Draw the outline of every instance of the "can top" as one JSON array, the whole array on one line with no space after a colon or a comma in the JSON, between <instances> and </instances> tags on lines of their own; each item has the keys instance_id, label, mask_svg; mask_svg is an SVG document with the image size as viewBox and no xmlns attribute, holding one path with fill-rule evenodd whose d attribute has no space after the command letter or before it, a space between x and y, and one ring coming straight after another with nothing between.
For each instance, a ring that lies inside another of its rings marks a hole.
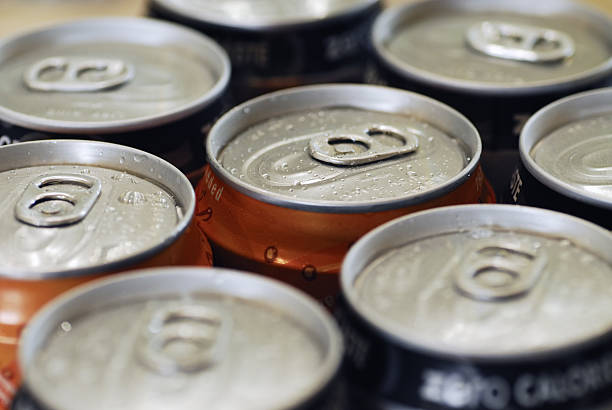
<instances>
[{"instance_id":1,"label":"can top","mask_svg":"<svg viewBox=\"0 0 612 410\"><path fill-rule=\"evenodd\" d=\"M612 87L574 95L555 102L543 108L529 120L520 137L520 152L523 164L541 183L562 194L583 202L612 210Z\"/></svg>"},{"instance_id":2,"label":"can top","mask_svg":"<svg viewBox=\"0 0 612 410\"><path fill-rule=\"evenodd\" d=\"M19 352L19 363L24 372L24 383L37 400L49 408L59 410L84 409L231 409L278 409L297 408L322 391L337 373L342 357L342 343L339 330L328 313L313 300L289 286L256 275L222 269L192 268L158 268L117 276L92 283L65 294L37 314L23 331Z\"/></svg>"},{"instance_id":3,"label":"can top","mask_svg":"<svg viewBox=\"0 0 612 410\"><path fill-rule=\"evenodd\" d=\"M400 6L387 10L378 17L373 29L372 38L377 54L387 66L400 75L436 87L480 94L513 95L559 91L578 87L588 82L602 79L612 72L612 21L603 14L568 0L546 0L535 2L528 0L501 0L492 2L485 0L434 0Z\"/></svg>"},{"instance_id":4,"label":"can top","mask_svg":"<svg viewBox=\"0 0 612 410\"><path fill-rule=\"evenodd\" d=\"M208 24L235 29L263 31L318 23L334 18L358 13L380 3L380 0L320 0L314 1L292 0L227 0L215 2L204 0L152 0L153 4L168 10L178 15L185 16Z\"/></svg>"},{"instance_id":5,"label":"can top","mask_svg":"<svg viewBox=\"0 0 612 410\"><path fill-rule=\"evenodd\" d=\"M211 165L218 175L240 191L257 199L286 207L316 211L363 212L395 208L423 202L454 189L468 178L477 166L481 148L479 135L470 122L451 108L421 95L383 87L359 85L322 85L283 90L247 102L226 113L213 127L207 141L207 154Z\"/></svg>"},{"instance_id":6,"label":"can top","mask_svg":"<svg viewBox=\"0 0 612 410\"><path fill-rule=\"evenodd\" d=\"M119 145L87 141L65 140L44 140L0 147L0 270L0 276L24 280L90 274L115 270L157 254L176 240L190 223L195 205L195 196L188 180L180 171L168 163L148 153Z\"/></svg>"},{"instance_id":7,"label":"can top","mask_svg":"<svg viewBox=\"0 0 612 410\"><path fill-rule=\"evenodd\" d=\"M351 248L342 266L341 280L343 293L353 308L371 325L392 339L413 349L445 356L464 356L492 360L518 356L540 356L584 343L612 332L612 234L595 225L571 216L536 208L501 205L468 205L439 208L410 215L385 224L363 237Z\"/></svg>"},{"instance_id":8,"label":"can top","mask_svg":"<svg viewBox=\"0 0 612 410\"><path fill-rule=\"evenodd\" d=\"M70 22L7 39L0 44L0 119L21 126L42 131L80 134L122 132L150 128L183 118L207 106L219 97L228 84L230 72L229 60L226 54L216 43L199 33L177 25L144 18L104 18Z\"/></svg>"}]
</instances>

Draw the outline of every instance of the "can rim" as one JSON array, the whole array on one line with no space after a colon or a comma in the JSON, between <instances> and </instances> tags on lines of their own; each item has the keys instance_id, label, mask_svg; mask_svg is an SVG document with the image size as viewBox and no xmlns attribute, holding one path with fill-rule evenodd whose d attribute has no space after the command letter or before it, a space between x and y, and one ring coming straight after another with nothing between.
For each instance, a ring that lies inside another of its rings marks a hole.
<instances>
[{"instance_id":1,"label":"can rim","mask_svg":"<svg viewBox=\"0 0 612 410\"><path fill-rule=\"evenodd\" d=\"M185 232L192 220L195 209L195 193L187 177L173 165L166 161L149 153L133 148L111 143L82 140L42 140L9 145L0 147L0 173L8 170L33 166L66 165L96 166L119 170L128 170L131 165L139 170L129 172L146 179L167 190L183 208L183 217L166 237L156 245L133 255L118 260L91 266L48 271L41 273L32 273L31 271L14 269L0 273L0 277L18 280L34 280L83 276L117 270L150 258L171 245ZM30 163L23 165L24 158L28 159ZM56 153L55 159L52 153Z\"/></svg>"},{"instance_id":2,"label":"can rim","mask_svg":"<svg viewBox=\"0 0 612 410\"><path fill-rule=\"evenodd\" d=\"M381 211L400 208L424 202L441 196L460 186L473 175L479 163L482 150L482 144L477 130L467 118L449 106L426 96L403 90L380 86L360 84L324 84L291 88L263 95L241 104L226 112L213 126L206 141L206 154L208 163L218 177L237 191L263 202L287 208L317 212L346 213L359 213ZM417 117L460 140L470 149L470 160L458 174L444 183L424 192L415 193L398 198L377 200L348 202L299 199L294 199L259 188L244 182L224 169L217 158L219 153L232 138L248 127L275 116L304 110L339 107L338 106L400 114L413 114L418 109ZM367 95L368 99L361 100L353 98L355 93ZM292 101L299 106L292 106Z\"/></svg>"},{"instance_id":3,"label":"can rim","mask_svg":"<svg viewBox=\"0 0 612 410\"><path fill-rule=\"evenodd\" d=\"M217 78L214 86L196 100L158 115L148 115L131 119L115 121L96 121L80 122L50 119L13 110L0 104L0 118L10 123L39 131L73 134L94 133L105 134L148 129L182 119L205 108L221 97L229 83L231 68L228 55L215 41L195 30L172 23L145 17L108 17L81 19L52 25L12 36L0 41L0 52L18 48L21 43L34 43L42 36L54 36L73 32L77 30L86 31L93 29L107 33L117 32L120 27L147 31L166 34L168 38L175 37L181 39L182 45L188 44L202 56L210 66L211 71ZM148 44L161 44L151 40L147 39ZM167 40L162 39L160 43L164 44Z\"/></svg>"},{"instance_id":4,"label":"can rim","mask_svg":"<svg viewBox=\"0 0 612 410\"><path fill-rule=\"evenodd\" d=\"M528 85L497 85L475 81L455 79L429 72L410 65L396 57L386 49L385 43L400 23L409 15L431 10L468 10L472 8L485 6L494 11L510 11L517 12L523 10L531 14L549 15L553 11L567 10L568 14L581 16L598 27L599 33L612 33L612 20L592 7L569 0L545 0L536 4L529 0L514 0L499 0L495 2L484 0L466 0L459 2L452 0L420 0L414 3L395 6L384 11L376 18L371 32L370 41L377 57L386 67L402 77L423 83L429 86L456 92L469 93L478 95L503 97L510 96L523 96L575 89L598 80L602 80L612 72L612 53L604 64L574 75L535 82ZM607 39L612 44L612 34Z\"/></svg>"},{"instance_id":5,"label":"can rim","mask_svg":"<svg viewBox=\"0 0 612 410\"><path fill-rule=\"evenodd\" d=\"M384 251L426 237L478 227L491 226L501 229L515 229L526 228L530 232L551 236L568 237L568 233L575 242L592 251L605 260L612 262L612 255L609 251L609 247L612 242L612 232L577 217L550 210L517 205L485 204L448 206L422 211L401 217L377 227L362 237L351 247L342 264L340 278L342 295L350 306L367 325L395 344L410 350L440 357L453 358L466 358L481 362L503 362L515 360L539 360L565 353L598 343L598 340L612 335L612 320L609 328L602 334L567 345L537 352L505 353L501 355L462 350L452 350L440 344L434 345L421 339L416 335L400 335L396 327L382 315L367 309L360 305L352 284L366 266ZM410 232L410 237L404 233Z\"/></svg>"},{"instance_id":6,"label":"can rim","mask_svg":"<svg viewBox=\"0 0 612 410\"><path fill-rule=\"evenodd\" d=\"M314 335L324 348L324 356L318 379L314 377L309 387L291 401L299 400L303 404L324 390L338 373L344 350L343 340L339 328L322 306L302 292L281 282L252 273L222 268L182 267L162 267L141 270L95 280L71 289L49 303L36 313L23 330L18 349L18 363L23 373L23 382L36 398L49 408L55 408L52 404L52 397L45 397L40 387L28 382L34 369L29 365L57 322L54 318L61 317L73 317L76 313L83 314L83 306L90 312L97 309L140 298L190 293L206 290L210 290L253 301L261 302L270 307L289 314L294 319L308 330L309 334ZM285 403L281 408L292 407L296 403Z\"/></svg>"},{"instance_id":7,"label":"can rim","mask_svg":"<svg viewBox=\"0 0 612 410\"><path fill-rule=\"evenodd\" d=\"M212 16L205 13L196 15L190 14L190 10L180 6L171 0L151 0L150 5L178 16L201 23L219 28L251 32L270 32L315 27L341 19L348 18L366 11L371 8L377 8L380 4L382 0L358 0L352 5L323 17L317 17L309 18L304 16L287 19L278 19L270 18L255 22L245 21L238 21L234 19L217 15Z\"/></svg>"},{"instance_id":8,"label":"can rim","mask_svg":"<svg viewBox=\"0 0 612 410\"><path fill-rule=\"evenodd\" d=\"M606 209L612 210L612 198L594 195L588 195L584 190L572 185L549 173L534 161L530 154L534 146L553 131L564 125L581 119L606 113L612 113L612 87L608 87L575 94L558 100L540 109L526 123L519 138L519 152L521 161L530 174L547 187L560 194L582 202Z\"/></svg>"}]
</instances>

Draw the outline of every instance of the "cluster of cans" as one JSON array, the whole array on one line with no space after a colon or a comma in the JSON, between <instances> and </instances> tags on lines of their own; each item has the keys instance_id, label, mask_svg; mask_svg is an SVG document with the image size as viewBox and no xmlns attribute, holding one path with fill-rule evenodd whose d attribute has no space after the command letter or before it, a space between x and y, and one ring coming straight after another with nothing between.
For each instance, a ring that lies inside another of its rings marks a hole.
<instances>
[{"instance_id":1,"label":"cluster of cans","mask_svg":"<svg viewBox=\"0 0 612 410\"><path fill-rule=\"evenodd\" d=\"M0 49L0 153L0 410L144 409L498 410L539 409L605 410L612 408L612 146L612 88L603 88L612 76L612 20L571 0L429 0L385 9L378 0L277 0L243 1L149 0L149 18L107 18L71 22L3 40Z\"/></svg>"}]
</instances>

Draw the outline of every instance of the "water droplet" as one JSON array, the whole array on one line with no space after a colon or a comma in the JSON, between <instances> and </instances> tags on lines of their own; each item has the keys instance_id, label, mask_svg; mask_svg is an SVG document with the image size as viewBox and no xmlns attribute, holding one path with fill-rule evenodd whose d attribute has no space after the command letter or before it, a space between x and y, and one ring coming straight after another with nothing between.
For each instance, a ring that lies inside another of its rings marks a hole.
<instances>
[{"instance_id":1,"label":"water droplet","mask_svg":"<svg viewBox=\"0 0 612 410\"><path fill-rule=\"evenodd\" d=\"M133 160L138 163L139 163L145 160L146 159L146 155L139 154L135 154L137 155L134 155Z\"/></svg>"},{"instance_id":2,"label":"water droplet","mask_svg":"<svg viewBox=\"0 0 612 410\"><path fill-rule=\"evenodd\" d=\"M60 327L64 332L68 332L72 330L72 326L70 322L66 321L63 321L60 326Z\"/></svg>"}]
</instances>

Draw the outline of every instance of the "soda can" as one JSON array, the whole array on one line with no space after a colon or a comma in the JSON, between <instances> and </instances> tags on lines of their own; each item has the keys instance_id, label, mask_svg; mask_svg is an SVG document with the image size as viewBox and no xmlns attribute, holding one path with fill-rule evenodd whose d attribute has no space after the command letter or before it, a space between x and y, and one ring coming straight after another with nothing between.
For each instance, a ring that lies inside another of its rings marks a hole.
<instances>
[{"instance_id":1,"label":"soda can","mask_svg":"<svg viewBox=\"0 0 612 410\"><path fill-rule=\"evenodd\" d=\"M253 2L238 0L214 2L204 2L197 0L149 0L148 7L150 15L190 26L212 37L222 45L230 56L233 72L231 90L236 103L271 91L308 84L338 82L361 82L364 74L367 39L373 19L381 9L381 0L320 0L314 1L292 0L264 0Z\"/></svg>"},{"instance_id":2,"label":"soda can","mask_svg":"<svg viewBox=\"0 0 612 410\"><path fill-rule=\"evenodd\" d=\"M370 232L352 247L343 263L341 276L342 294L337 316L345 337L345 369L350 389L379 398L378 405L364 407L370 409L571 410L608 409L612 407L612 314L609 291L612 281L612 233L577 217L542 209L508 205L462 205L429 210L397 219Z\"/></svg>"},{"instance_id":3,"label":"soda can","mask_svg":"<svg viewBox=\"0 0 612 410\"><path fill-rule=\"evenodd\" d=\"M231 270L191 267L187 268L157 268L101 280L75 289L52 302L37 314L23 332L19 353L19 366L24 369L25 396L19 402L34 404L30 409L64 410L81 409L147 410L162 409L290 409L327 410L338 409L336 390L343 350L341 334L331 315L312 299L287 285L255 275Z\"/></svg>"},{"instance_id":4,"label":"soda can","mask_svg":"<svg viewBox=\"0 0 612 410\"><path fill-rule=\"evenodd\" d=\"M302 87L275 92L249 101L229 111L212 127L206 147L208 163L196 191L197 201L195 218L200 229L209 237L216 265L261 273L295 285L331 307L339 288L338 275L342 259L349 248L358 238L376 226L402 215L424 209L451 204L493 202L494 196L479 167L481 144L477 131L469 121L449 107L427 97L401 90L375 86L334 84Z\"/></svg>"},{"instance_id":5,"label":"soda can","mask_svg":"<svg viewBox=\"0 0 612 410\"><path fill-rule=\"evenodd\" d=\"M482 137L485 150L517 149L520 130L531 114L550 102L582 90L600 87L612 73L612 20L606 15L578 2L566 0L541 0L535 6L532 0L461 0L433 0L401 5L384 11L374 22L371 38L375 63L369 77L369 82L381 81L393 86L410 89L433 97L452 106L468 117L476 126Z\"/></svg>"},{"instance_id":6,"label":"soda can","mask_svg":"<svg viewBox=\"0 0 612 410\"><path fill-rule=\"evenodd\" d=\"M195 201L193 189L185 176L170 164L144 151L109 143L72 140L44 140L0 147L0 282L0 408L5 408L19 381L19 371L14 364L19 334L30 317L46 302L73 286L110 273L149 266L178 265L211 265L211 250L205 238L192 224Z\"/></svg>"},{"instance_id":7,"label":"soda can","mask_svg":"<svg viewBox=\"0 0 612 410\"><path fill-rule=\"evenodd\" d=\"M536 113L527 123L520 138L520 160L506 189L505 202L546 208L560 211L587 219L608 229L612 228L612 88L604 88L571 96L552 103Z\"/></svg>"},{"instance_id":8,"label":"soda can","mask_svg":"<svg viewBox=\"0 0 612 410\"><path fill-rule=\"evenodd\" d=\"M203 136L212 120L221 112L230 75L230 67L227 55L216 43L198 32L174 24L143 18L103 18L80 20L62 24L10 38L0 43L0 145L43 139L84 138L121 144L144 150L169 161L186 173L201 169L204 163Z\"/></svg>"}]
</instances>

